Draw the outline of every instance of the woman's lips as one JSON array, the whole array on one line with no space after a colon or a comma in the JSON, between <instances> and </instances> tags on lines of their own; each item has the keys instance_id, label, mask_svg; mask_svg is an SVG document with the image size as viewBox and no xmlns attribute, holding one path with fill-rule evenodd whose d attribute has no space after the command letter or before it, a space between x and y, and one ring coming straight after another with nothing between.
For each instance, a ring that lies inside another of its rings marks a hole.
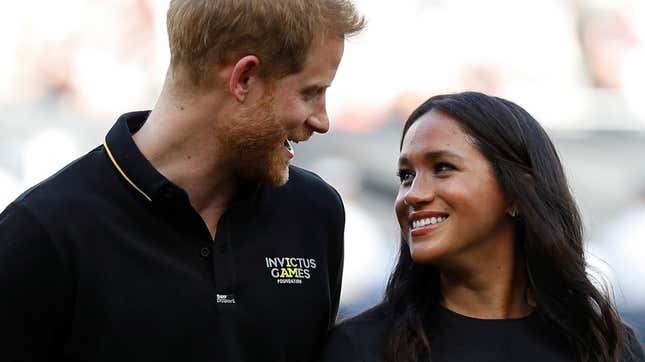
<instances>
[{"instance_id":1,"label":"woman's lips","mask_svg":"<svg viewBox=\"0 0 645 362\"><path fill-rule=\"evenodd\" d=\"M423 226L411 229L411 236L415 237L425 235L442 226L443 222L445 222L445 220L434 224L430 224Z\"/></svg>"},{"instance_id":2,"label":"woman's lips","mask_svg":"<svg viewBox=\"0 0 645 362\"><path fill-rule=\"evenodd\" d=\"M449 215L445 213L429 211L420 211L413 213L410 217L410 232L413 237L427 234L433 231L439 227L448 219Z\"/></svg>"}]
</instances>

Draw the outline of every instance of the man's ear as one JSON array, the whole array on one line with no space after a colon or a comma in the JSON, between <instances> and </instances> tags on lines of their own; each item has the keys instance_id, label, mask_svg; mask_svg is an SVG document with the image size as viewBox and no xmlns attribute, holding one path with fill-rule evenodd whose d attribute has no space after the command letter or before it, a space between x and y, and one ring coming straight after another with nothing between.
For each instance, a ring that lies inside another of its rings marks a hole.
<instances>
[{"instance_id":1,"label":"man's ear","mask_svg":"<svg viewBox=\"0 0 645 362\"><path fill-rule=\"evenodd\" d=\"M238 102L243 103L249 92L249 86L253 78L257 76L260 68L260 61L258 57L253 55L248 55L241 58L234 64L229 81L229 90Z\"/></svg>"}]
</instances>

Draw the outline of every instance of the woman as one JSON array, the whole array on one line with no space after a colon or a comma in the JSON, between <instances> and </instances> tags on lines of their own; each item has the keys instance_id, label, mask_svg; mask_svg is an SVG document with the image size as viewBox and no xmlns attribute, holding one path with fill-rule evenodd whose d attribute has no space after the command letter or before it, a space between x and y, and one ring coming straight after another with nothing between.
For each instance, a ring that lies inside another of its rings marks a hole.
<instances>
[{"instance_id":1,"label":"woman","mask_svg":"<svg viewBox=\"0 0 645 362\"><path fill-rule=\"evenodd\" d=\"M639 361L645 358L630 329L623 326L609 298L595 287L586 272L582 241L582 223L555 149L544 130L524 109L509 101L473 92L432 97L411 114L404 127L401 143L398 174L401 182L395 208L402 235L398 264L390 279L383 303L341 324L332 332L325 354L325 361L380 361L391 362L414 361L523 361Z\"/></svg>"}]
</instances>

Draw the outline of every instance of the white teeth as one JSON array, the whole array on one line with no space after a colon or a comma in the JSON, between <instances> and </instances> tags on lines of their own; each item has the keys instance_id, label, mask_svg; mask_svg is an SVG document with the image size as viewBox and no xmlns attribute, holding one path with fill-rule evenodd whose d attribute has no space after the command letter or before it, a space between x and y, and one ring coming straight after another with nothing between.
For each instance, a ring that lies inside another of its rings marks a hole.
<instances>
[{"instance_id":1,"label":"white teeth","mask_svg":"<svg viewBox=\"0 0 645 362\"><path fill-rule=\"evenodd\" d=\"M290 153L291 157L295 156L295 151L290 141L287 139L286 141L285 139L284 145L288 152Z\"/></svg>"},{"instance_id":2,"label":"white teeth","mask_svg":"<svg viewBox=\"0 0 645 362\"><path fill-rule=\"evenodd\" d=\"M436 217L420 219L412 221L412 225L413 229L424 227L428 225L432 225L443 222L447 217L439 216L441 217Z\"/></svg>"}]
</instances>

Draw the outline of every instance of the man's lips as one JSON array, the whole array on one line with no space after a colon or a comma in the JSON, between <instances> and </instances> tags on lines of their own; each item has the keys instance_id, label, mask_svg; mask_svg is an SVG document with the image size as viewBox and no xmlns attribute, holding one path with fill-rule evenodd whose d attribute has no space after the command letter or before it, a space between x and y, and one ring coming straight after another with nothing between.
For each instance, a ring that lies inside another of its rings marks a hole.
<instances>
[{"instance_id":1,"label":"man's lips","mask_svg":"<svg viewBox=\"0 0 645 362\"><path fill-rule=\"evenodd\" d=\"M293 146L294 142L296 144L300 142L307 141L313 134L313 132L305 134L304 132L294 135L292 135L284 139L283 145L288 153L288 158L293 158L295 155L295 150Z\"/></svg>"},{"instance_id":2,"label":"man's lips","mask_svg":"<svg viewBox=\"0 0 645 362\"><path fill-rule=\"evenodd\" d=\"M295 156L295 152L291 143L289 140L285 140L284 142L284 146L288 154L288 156L290 159L294 157Z\"/></svg>"}]
</instances>

